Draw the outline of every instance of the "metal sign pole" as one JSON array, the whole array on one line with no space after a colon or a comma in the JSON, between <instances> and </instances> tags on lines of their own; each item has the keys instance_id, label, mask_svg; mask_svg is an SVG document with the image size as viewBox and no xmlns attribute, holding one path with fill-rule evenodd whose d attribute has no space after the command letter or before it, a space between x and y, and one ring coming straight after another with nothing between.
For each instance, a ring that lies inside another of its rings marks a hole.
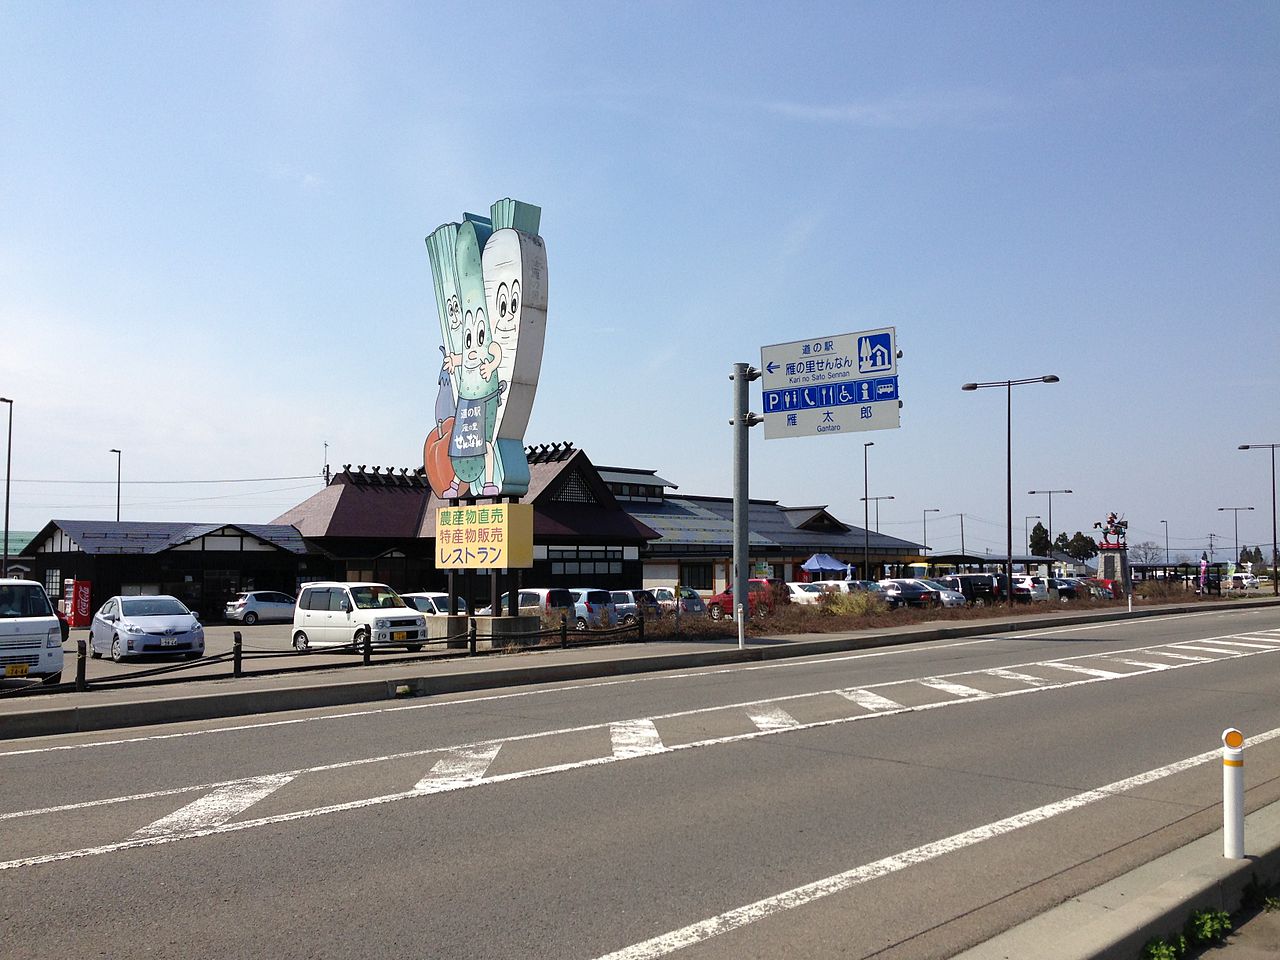
<instances>
[{"instance_id":1,"label":"metal sign pole","mask_svg":"<svg viewBox=\"0 0 1280 960\"><path fill-rule=\"evenodd\" d=\"M733 488L734 492L733 529L733 591L740 636L750 615L747 593L749 558L749 440L748 429L762 419L749 412L749 382L760 377L760 372L746 363L736 363L730 379L734 381L734 418L730 421L734 428Z\"/></svg>"}]
</instances>

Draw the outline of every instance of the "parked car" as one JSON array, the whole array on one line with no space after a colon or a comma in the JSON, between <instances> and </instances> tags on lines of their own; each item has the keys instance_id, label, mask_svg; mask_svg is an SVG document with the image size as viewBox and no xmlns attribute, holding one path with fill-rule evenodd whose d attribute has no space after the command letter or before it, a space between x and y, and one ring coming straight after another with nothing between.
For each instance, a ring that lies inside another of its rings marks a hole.
<instances>
[{"instance_id":1,"label":"parked car","mask_svg":"<svg viewBox=\"0 0 1280 960\"><path fill-rule=\"evenodd\" d=\"M790 596L783 582L775 578L750 578L747 583L748 595L748 617L763 616L773 611L778 606L790 602ZM732 586L706 600L707 612L714 621L726 617L733 618L735 609Z\"/></svg>"},{"instance_id":2,"label":"parked car","mask_svg":"<svg viewBox=\"0 0 1280 960\"><path fill-rule=\"evenodd\" d=\"M961 593L971 606L982 606L999 602L1001 595L1001 580L994 574L952 574L935 578L940 584L948 589Z\"/></svg>"},{"instance_id":3,"label":"parked car","mask_svg":"<svg viewBox=\"0 0 1280 960\"><path fill-rule=\"evenodd\" d=\"M687 614L706 614L706 606L699 593L695 590L684 586L679 586L679 594L680 612ZM676 588L663 586L650 589L657 601L665 613L674 613L677 605Z\"/></svg>"},{"instance_id":4,"label":"parked car","mask_svg":"<svg viewBox=\"0 0 1280 960\"><path fill-rule=\"evenodd\" d=\"M1229 583L1223 584L1232 590L1237 590L1256 589L1259 585L1259 580L1256 576L1246 573L1236 573L1231 576Z\"/></svg>"},{"instance_id":5,"label":"parked car","mask_svg":"<svg viewBox=\"0 0 1280 960\"><path fill-rule=\"evenodd\" d=\"M317 582L305 584L300 591L293 621L293 647L300 652L316 647L349 646L359 652L366 637L374 645L402 645L414 652L421 650L427 638L424 615L410 606L386 584L366 582Z\"/></svg>"},{"instance_id":6,"label":"parked car","mask_svg":"<svg viewBox=\"0 0 1280 960\"><path fill-rule=\"evenodd\" d=\"M963 593L949 588L935 580L927 578L915 578L915 582L934 590L938 593L941 604L946 608L961 607L966 605L967 601Z\"/></svg>"},{"instance_id":7,"label":"parked car","mask_svg":"<svg viewBox=\"0 0 1280 960\"><path fill-rule=\"evenodd\" d=\"M571 592L564 588L522 588L518 593L518 612L523 615L547 616L562 615L573 619L576 602ZM488 604L474 611L479 616L493 616L492 609ZM510 593L504 593L499 599L499 606L505 611Z\"/></svg>"},{"instance_id":8,"label":"parked car","mask_svg":"<svg viewBox=\"0 0 1280 960\"><path fill-rule=\"evenodd\" d=\"M1044 577L1029 575L1014 575L1015 599L1018 599L1018 588L1026 589L1031 600L1035 602L1043 602L1048 600L1048 584Z\"/></svg>"},{"instance_id":9,"label":"parked car","mask_svg":"<svg viewBox=\"0 0 1280 960\"><path fill-rule=\"evenodd\" d=\"M1114 599L1113 581L1097 578L1083 578L1082 582L1089 586L1091 592L1095 599L1102 599L1107 600Z\"/></svg>"},{"instance_id":10,"label":"parked car","mask_svg":"<svg viewBox=\"0 0 1280 960\"><path fill-rule=\"evenodd\" d=\"M826 591L820 584L808 582L787 582L786 587L790 596L791 602L806 605L817 605Z\"/></svg>"},{"instance_id":11,"label":"parked car","mask_svg":"<svg viewBox=\"0 0 1280 960\"><path fill-rule=\"evenodd\" d=\"M1048 582L1050 588L1058 590L1058 599L1063 602L1073 601L1084 594L1078 581L1072 578L1050 578Z\"/></svg>"},{"instance_id":12,"label":"parked car","mask_svg":"<svg viewBox=\"0 0 1280 960\"><path fill-rule=\"evenodd\" d=\"M239 593L226 605L225 616L227 620L241 622L248 626L260 622L291 622L294 614L295 598L284 593L268 591L248 591Z\"/></svg>"},{"instance_id":13,"label":"parked car","mask_svg":"<svg viewBox=\"0 0 1280 960\"><path fill-rule=\"evenodd\" d=\"M441 592L417 592L400 594L401 598L412 607L427 616L434 616L449 615L449 594ZM456 601L458 615L466 615L468 611L465 599L459 596Z\"/></svg>"},{"instance_id":14,"label":"parked car","mask_svg":"<svg viewBox=\"0 0 1280 960\"><path fill-rule=\"evenodd\" d=\"M118 596L108 599L92 618L87 644L88 654L95 659L107 653L118 663L128 657L149 655L182 654L192 658L201 656L204 651L204 631L195 614L176 598L168 595L144 595L140 596Z\"/></svg>"},{"instance_id":15,"label":"parked car","mask_svg":"<svg viewBox=\"0 0 1280 960\"><path fill-rule=\"evenodd\" d=\"M621 623L628 626L635 623L642 612L645 619L654 620L662 616L662 609L653 593L647 590L622 590L611 592L611 596Z\"/></svg>"},{"instance_id":16,"label":"parked car","mask_svg":"<svg viewBox=\"0 0 1280 960\"><path fill-rule=\"evenodd\" d=\"M569 588L575 604L574 617L574 625L577 630L614 626L618 621L618 614L609 591L597 588Z\"/></svg>"},{"instance_id":17,"label":"parked car","mask_svg":"<svg viewBox=\"0 0 1280 960\"><path fill-rule=\"evenodd\" d=\"M921 581L904 578L879 580L885 592L885 597L892 608L903 605L922 607L941 605L942 601L939 591L926 585Z\"/></svg>"},{"instance_id":18,"label":"parked car","mask_svg":"<svg viewBox=\"0 0 1280 960\"><path fill-rule=\"evenodd\" d=\"M0 629L3 669L0 676L6 679L38 677L46 684L60 683L63 666L62 629L42 585L34 581L5 578L0 580Z\"/></svg>"}]
</instances>

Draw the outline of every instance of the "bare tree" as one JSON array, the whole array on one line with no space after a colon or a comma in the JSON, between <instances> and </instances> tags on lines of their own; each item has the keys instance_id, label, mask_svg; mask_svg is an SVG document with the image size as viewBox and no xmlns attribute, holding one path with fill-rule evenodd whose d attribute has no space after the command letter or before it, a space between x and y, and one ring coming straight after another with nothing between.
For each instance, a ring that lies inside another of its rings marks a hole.
<instances>
[{"instance_id":1,"label":"bare tree","mask_svg":"<svg viewBox=\"0 0 1280 960\"><path fill-rule=\"evenodd\" d=\"M1164 560L1164 548L1152 541L1143 541L1129 547L1129 553L1132 562L1140 564L1158 564Z\"/></svg>"}]
</instances>

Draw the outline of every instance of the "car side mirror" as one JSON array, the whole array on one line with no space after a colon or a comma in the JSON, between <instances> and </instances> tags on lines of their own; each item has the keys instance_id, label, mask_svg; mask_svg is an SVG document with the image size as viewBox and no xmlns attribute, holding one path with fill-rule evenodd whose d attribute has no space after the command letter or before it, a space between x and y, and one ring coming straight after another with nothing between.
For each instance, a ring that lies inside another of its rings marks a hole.
<instances>
[{"instance_id":1,"label":"car side mirror","mask_svg":"<svg viewBox=\"0 0 1280 960\"><path fill-rule=\"evenodd\" d=\"M345 612L350 612L351 606L349 600L344 597L340 601L340 609Z\"/></svg>"}]
</instances>

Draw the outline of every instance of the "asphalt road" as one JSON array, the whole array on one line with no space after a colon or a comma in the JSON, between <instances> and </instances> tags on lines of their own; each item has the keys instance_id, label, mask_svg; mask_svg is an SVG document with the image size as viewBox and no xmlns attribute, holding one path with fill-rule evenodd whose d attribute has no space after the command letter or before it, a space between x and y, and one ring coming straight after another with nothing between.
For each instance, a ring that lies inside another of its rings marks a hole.
<instances>
[{"instance_id":1,"label":"asphalt road","mask_svg":"<svg viewBox=\"0 0 1280 960\"><path fill-rule=\"evenodd\" d=\"M945 957L1221 825L1220 732L1231 725L1247 733L1248 809L1280 798L1280 611L1225 610L780 661L436 698L405 703L6 742L0 750L0 918L5 957L189 956L547 958Z\"/></svg>"}]
</instances>

